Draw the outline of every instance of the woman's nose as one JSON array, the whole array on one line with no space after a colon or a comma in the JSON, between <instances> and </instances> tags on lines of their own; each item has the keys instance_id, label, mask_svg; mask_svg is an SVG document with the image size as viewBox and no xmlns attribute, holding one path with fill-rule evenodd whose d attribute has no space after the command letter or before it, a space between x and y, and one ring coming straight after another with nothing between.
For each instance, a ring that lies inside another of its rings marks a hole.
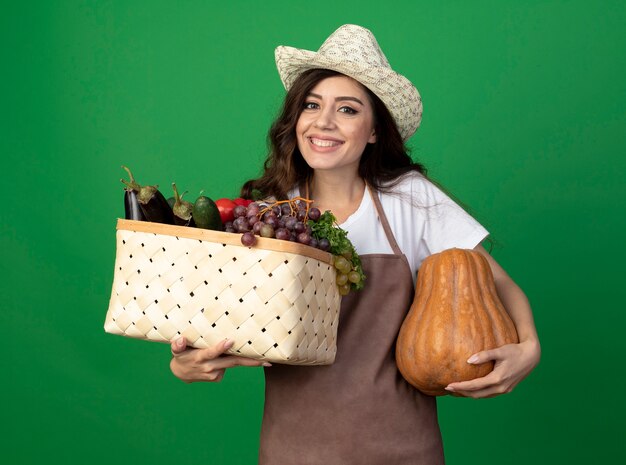
<instances>
[{"instance_id":1,"label":"woman's nose","mask_svg":"<svg viewBox=\"0 0 626 465\"><path fill-rule=\"evenodd\" d=\"M320 129L326 129L334 127L334 120L332 112L330 109L325 109L320 111L319 111L316 119L314 123L314 126Z\"/></svg>"}]
</instances>

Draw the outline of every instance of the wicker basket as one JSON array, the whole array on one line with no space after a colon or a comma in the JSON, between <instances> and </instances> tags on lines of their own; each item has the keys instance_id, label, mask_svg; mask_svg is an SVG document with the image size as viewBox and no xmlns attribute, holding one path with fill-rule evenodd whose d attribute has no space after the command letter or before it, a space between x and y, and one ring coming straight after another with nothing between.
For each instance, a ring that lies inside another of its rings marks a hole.
<instances>
[{"instance_id":1,"label":"wicker basket","mask_svg":"<svg viewBox=\"0 0 626 465\"><path fill-rule=\"evenodd\" d=\"M183 335L194 348L207 348L226 338L235 342L229 353L273 362L298 365L316 365L331 364L335 360L337 325L341 298L335 283L336 271L332 265L332 255L314 248L287 241L259 238L254 248L244 247L241 243L241 235L195 228L119 219L117 225L117 250L112 293L104 327L105 332L166 343Z\"/></svg>"}]
</instances>

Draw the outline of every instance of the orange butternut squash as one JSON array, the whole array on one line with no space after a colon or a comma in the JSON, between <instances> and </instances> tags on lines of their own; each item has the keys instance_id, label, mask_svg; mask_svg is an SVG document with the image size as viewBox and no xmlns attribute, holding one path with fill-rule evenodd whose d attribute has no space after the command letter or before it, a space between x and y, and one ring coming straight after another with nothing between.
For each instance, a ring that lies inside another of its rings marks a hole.
<instances>
[{"instance_id":1,"label":"orange butternut squash","mask_svg":"<svg viewBox=\"0 0 626 465\"><path fill-rule=\"evenodd\" d=\"M518 337L513 323L497 295L494 279L487 259L477 251L453 248L430 256L422 263L418 275L414 300L399 332L396 347L396 363L403 377L413 386L426 394L436 396L449 394L444 388L451 382L463 381L484 376L493 370L493 362L476 365L467 363L467 359L476 352L518 342Z\"/></svg>"}]
</instances>

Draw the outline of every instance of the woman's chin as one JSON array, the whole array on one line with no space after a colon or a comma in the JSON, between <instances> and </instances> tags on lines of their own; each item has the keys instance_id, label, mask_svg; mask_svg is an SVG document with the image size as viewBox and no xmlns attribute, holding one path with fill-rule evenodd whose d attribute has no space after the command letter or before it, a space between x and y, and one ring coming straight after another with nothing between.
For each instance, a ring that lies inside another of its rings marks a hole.
<instances>
[{"instance_id":1,"label":"woman's chin","mask_svg":"<svg viewBox=\"0 0 626 465\"><path fill-rule=\"evenodd\" d=\"M329 156L314 156L305 156L305 161L310 168L317 171L328 171L330 172L335 171L340 172L358 170L358 160L353 163L347 163L343 160L339 160L335 157Z\"/></svg>"}]
</instances>

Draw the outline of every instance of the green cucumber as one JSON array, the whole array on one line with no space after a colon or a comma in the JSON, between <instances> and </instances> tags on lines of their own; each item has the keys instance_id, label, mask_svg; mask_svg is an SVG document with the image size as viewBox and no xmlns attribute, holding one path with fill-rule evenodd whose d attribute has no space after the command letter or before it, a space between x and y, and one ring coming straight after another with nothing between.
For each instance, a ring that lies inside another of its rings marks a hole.
<instances>
[{"instance_id":1,"label":"green cucumber","mask_svg":"<svg viewBox=\"0 0 626 465\"><path fill-rule=\"evenodd\" d=\"M192 216L197 227L207 229L222 231L223 227L218 207L213 200L205 196L199 196L193 207Z\"/></svg>"}]
</instances>

